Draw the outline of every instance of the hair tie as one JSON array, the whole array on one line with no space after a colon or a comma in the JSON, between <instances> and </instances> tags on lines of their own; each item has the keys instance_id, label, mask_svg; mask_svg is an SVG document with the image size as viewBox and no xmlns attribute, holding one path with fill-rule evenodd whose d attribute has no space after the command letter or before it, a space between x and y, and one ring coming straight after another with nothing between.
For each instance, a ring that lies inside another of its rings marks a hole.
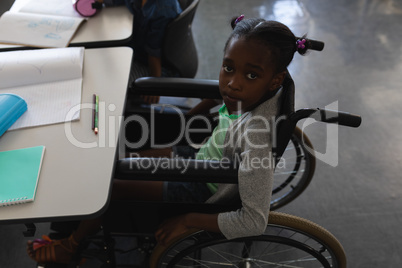
<instances>
[{"instance_id":1,"label":"hair tie","mask_svg":"<svg viewBox=\"0 0 402 268\"><path fill-rule=\"evenodd\" d=\"M305 47L306 39L298 39L296 42L298 50L299 49L304 49Z\"/></svg>"},{"instance_id":2,"label":"hair tie","mask_svg":"<svg viewBox=\"0 0 402 268\"><path fill-rule=\"evenodd\" d=\"M243 20L245 16L243 15L241 15L237 18L236 19L234 23L235 25L239 22Z\"/></svg>"}]
</instances>

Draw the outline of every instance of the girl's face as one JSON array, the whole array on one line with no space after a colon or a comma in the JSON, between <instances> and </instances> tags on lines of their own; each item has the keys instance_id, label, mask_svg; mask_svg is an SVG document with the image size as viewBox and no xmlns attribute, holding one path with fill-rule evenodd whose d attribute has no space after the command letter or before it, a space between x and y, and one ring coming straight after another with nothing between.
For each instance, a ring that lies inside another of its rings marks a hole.
<instances>
[{"instance_id":1,"label":"girl's face","mask_svg":"<svg viewBox=\"0 0 402 268\"><path fill-rule=\"evenodd\" d=\"M220 93L230 113L240 113L252 110L271 96L272 92L280 86L285 76L286 72L275 74L275 67L272 59L267 47L263 44L255 40L246 40L242 38L233 37L228 44L224 56L219 78L219 83Z\"/></svg>"}]
</instances>

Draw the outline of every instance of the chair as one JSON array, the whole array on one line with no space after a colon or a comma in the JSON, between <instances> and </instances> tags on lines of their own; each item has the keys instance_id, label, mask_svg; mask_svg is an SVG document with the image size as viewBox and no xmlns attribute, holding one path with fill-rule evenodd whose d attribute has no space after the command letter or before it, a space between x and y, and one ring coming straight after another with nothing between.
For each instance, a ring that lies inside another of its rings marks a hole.
<instances>
[{"instance_id":1,"label":"chair","mask_svg":"<svg viewBox=\"0 0 402 268\"><path fill-rule=\"evenodd\" d=\"M194 78L198 68L198 61L197 50L194 41L192 31L192 23L200 0L179 0L182 11L179 16L169 23L165 31L162 47L162 64L168 71L169 75L187 78ZM144 104L140 101L138 101L138 95L130 88L128 92L128 101L126 107L126 111L130 113L149 108L149 106ZM148 72L144 66L135 71L136 73L134 77L142 76L143 74ZM189 107L183 105L182 109L189 110Z\"/></svg>"},{"instance_id":2,"label":"chair","mask_svg":"<svg viewBox=\"0 0 402 268\"><path fill-rule=\"evenodd\" d=\"M164 64L177 71L180 77L193 78L197 72L198 64L197 50L196 49L193 38L191 25L200 0L179 0L181 7L183 11L178 17L168 24L165 34L162 50L162 59Z\"/></svg>"}]
</instances>

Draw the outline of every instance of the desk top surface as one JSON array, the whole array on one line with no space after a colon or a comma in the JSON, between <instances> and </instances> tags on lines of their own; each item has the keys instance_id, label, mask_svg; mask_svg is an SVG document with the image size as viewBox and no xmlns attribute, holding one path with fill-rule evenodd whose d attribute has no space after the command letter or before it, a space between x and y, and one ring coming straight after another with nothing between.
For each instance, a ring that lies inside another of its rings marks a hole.
<instances>
[{"instance_id":1,"label":"desk top surface","mask_svg":"<svg viewBox=\"0 0 402 268\"><path fill-rule=\"evenodd\" d=\"M35 222L66 219L76 217L81 218L98 213L104 208L108 200L117 147L117 142L124 106L132 54L132 49L124 47L85 50L83 74L82 101L80 120L71 122L7 131L0 139L0 151L10 150L41 145L46 146L35 202L5 207L0 207L0 223L25 222ZM92 129L92 97L94 93L99 95L100 101L99 124L99 134L95 135Z\"/></svg>"},{"instance_id":2,"label":"desk top surface","mask_svg":"<svg viewBox=\"0 0 402 268\"><path fill-rule=\"evenodd\" d=\"M97 43L119 41L123 42L131 37L133 30L133 16L125 6L117 6L115 7L109 7L103 8L100 12L83 23L78 29L76 33L73 37L70 44L89 44L93 47L96 47ZM11 11L16 12L29 0L16 0L11 9ZM10 45L0 44L0 49L17 48L22 46L16 45Z\"/></svg>"}]
</instances>

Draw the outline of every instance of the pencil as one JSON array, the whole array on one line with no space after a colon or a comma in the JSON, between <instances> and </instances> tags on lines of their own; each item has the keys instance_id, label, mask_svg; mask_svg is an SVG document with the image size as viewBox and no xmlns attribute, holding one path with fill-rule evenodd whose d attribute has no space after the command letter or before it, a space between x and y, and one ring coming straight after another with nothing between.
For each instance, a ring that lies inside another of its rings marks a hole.
<instances>
[{"instance_id":1,"label":"pencil","mask_svg":"<svg viewBox=\"0 0 402 268\"><path fill-rule=\"evenodd\" d=\"M99 96L96 95L95 110L95 124L94 131L96 135L98 132L98 128L99 112Z\"/></svg>"},{"instance_id":2,"label":"pencil","mask_svg":"<svg viewBox=\"0 0 402 268\"><path fill-rule=\"evenodd\" d=\"M96 129L95 128L95 122L96 110L95 112L96 108L96 94L93 94L93 100L92 115L92 130Z\"/></svg>"}]
</instances>

